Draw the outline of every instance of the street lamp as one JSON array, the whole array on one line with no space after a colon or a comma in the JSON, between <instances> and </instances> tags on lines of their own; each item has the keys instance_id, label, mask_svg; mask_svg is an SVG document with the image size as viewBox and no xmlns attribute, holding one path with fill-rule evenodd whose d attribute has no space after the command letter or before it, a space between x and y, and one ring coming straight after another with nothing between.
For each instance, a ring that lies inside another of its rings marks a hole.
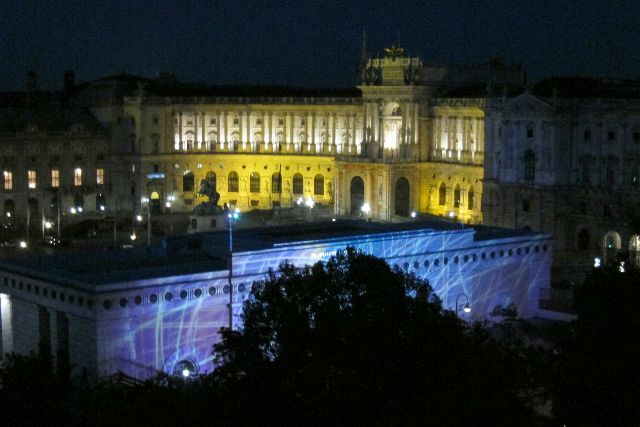
<instances>
[{"instance_id":1,"label":"street lamp","mask_svg":"<svg viewBox=\"0 0 640 427\"><path fill-rule=\"evenodd\" d=\"M466 293L461 293L457 296L456 301L456 314L457 316L459 312L460 302L460 298L463 297L466 301L466 302L463 307L463 309L464 313L468 313L467 314L471 312L471 308L469 304L469 299Z\"/></svg>"},{"instance_id":2,"label":"street lamp","mask_svg":"<svg viewBox=\"0 0 640 427\"><path fill-rule=\"evenodd\" d=\"M233 330L233 286L232 282L233 270L233 262L232 258L233 248L233 225L235 221L239 219L240 215L240 211L238 207L233 211L228 213L227 218L229 234L229 274L228 278L229 294L229 329Z\"/></svg>"},{"instance_id":3,"label":"street lamp","mask_svg":"<svg viewBox=\"0 0 640 427\"><path fill-rule=\"evenodd\" d=\"M368 216L371 211L371 208L369 204L368 203L364 203L361 208L361 211L364 215L366 220L367 218L368 220Z\"/></svg>"}]
</instances>

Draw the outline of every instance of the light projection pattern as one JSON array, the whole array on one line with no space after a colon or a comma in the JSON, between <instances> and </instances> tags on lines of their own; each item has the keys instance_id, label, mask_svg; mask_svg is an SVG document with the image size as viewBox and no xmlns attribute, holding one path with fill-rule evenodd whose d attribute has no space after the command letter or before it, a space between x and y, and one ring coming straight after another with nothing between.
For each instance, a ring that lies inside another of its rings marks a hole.
<instances>
[{"instance_id":1,"label":"light projection pattern","mask_svg":"<svg viewBox=\"0 0 640 427\"><path fill-rule=\"evenodd\" d=\"M462 293L467 294L472 310L469 315L460 311L460 315L476 319L487 318L496 307L514 305L520 315L526 317L535 315L540 288L548 288L551 257L551 239L544 235L533 235L507 239L473 241L474 229L450 231L418 231L361 236L347 239L333 239L278 245L266 250L235 253L233 257L234 284L233 305L235 327L241 327L242 303L253 281L263 279L270 268L277 269L281 262L287 260L297 266L308 265L327 258L349 245L384 259L391 265L428 279L445 308L455 310L456 298ZM172 278L148 291L158 296L157 303L151 303L147 295L143 304L101 310L98 342L102 343L100 366L107 371L121 370L137 377L148 377L161 370L171 374L184 360L199 368L199 373L209 372L214 368L212 361L212 345L219 340L218 328L228 326L228 312L229 294L224 292L229 278L219 275L195 280L186 276ZM195 298L194 289L201 289L201 297ZM188 296L182 300L181 292L185 290ZM209 293L209 288L215 288L215 295ZM165 299L168 292L170 300Z\"/></svg>"}]
</instances>

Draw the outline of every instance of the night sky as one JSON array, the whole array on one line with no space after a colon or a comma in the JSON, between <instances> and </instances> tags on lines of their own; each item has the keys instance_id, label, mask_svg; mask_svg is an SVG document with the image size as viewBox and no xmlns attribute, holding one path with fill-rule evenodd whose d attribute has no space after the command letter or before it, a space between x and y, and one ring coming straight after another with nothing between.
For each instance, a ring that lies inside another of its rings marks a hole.
<instances>
[{"instance_id":1,"label":"night sky","mask_svg":"<svg viewBox=\"0 0 640 427\"><path fill-rule=\"evenodd\" d=\"M634 0L594 1L506 1L348 1L267 0L185 1L149 0L57 1L5 0L0 3L0 90L23 89L26 70L34 69L40 76L40 87L61 88L63 70L74 69L78 82L123 72L155 77L161 72L171 72L184 81L204 81L214 84L261 84L311 86L352 86L361 48L362 30L367 30L368 54L375 56L397 39L409 54L419 54L426 63L459 64L482 62L493 56L524 65L532 81L550 75L582 75L632 78L640 76L640 5Z\"/></svg>"}]
</instances>

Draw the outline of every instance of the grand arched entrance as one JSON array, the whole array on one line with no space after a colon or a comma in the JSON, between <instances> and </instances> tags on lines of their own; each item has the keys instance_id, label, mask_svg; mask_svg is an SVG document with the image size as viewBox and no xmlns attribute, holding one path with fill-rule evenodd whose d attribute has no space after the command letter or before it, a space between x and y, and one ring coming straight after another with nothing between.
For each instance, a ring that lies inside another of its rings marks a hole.
<instances>
[{"instance_id":1,"label":"grand arched entrance","mask_svg":"<svg viewBox=\"0 0 640 427\"><path fill-rule=\"evenodd\" d=\"M410 202L410 187L409 182L406 178L402 177L396 181L395 190L395 214L402 216L409 216Z\"/></svg>"},{"instance_id":2,"label":"grand arched entrance","mask_svg":"<svg viewBox=\"0 0 640 427\"><path fill-rule=\"evenodd\" d=\"M364 203L364 182L361 177L357 176L351 180L350 191L350 211L351 215L358 215L361 213L361 209Z\"/></svg>"}]
</instances>

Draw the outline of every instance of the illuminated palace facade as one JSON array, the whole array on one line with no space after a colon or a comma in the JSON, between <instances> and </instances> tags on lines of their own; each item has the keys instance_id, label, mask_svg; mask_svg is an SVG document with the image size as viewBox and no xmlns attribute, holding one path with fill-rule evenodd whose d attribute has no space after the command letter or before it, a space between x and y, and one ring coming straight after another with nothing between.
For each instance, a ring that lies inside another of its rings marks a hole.
<instances>
[{"instance_id":1,"label":"illuminated palace facade","mask_svg":"<svg viewBox=\"0 0 640 427\"><path fill-rule=\"evenodd\" d=\"M488 70L483 67L460 69L425 66L420 59L404 57L400 48L393 47L384 58L368 60L362 71L362 85L354 90L301 90L278 88L214 88L183 85L166 77L150 80L123 75L99 80L76 86L75 104L89 110L109 136L110 168L105 173L105 205L107 210L138 211L149 203L154 212L189 212L204 199L198 193L201 181L208 180L220 195L220 203L246 210L293 206L296 199L310 199L340 215L359 215L364 203L370 206L369 218L390 221L409 216L412 211L450 216L469 223L480 223L484 150L484 97L477 94L484 92ZM503 70L503 75L516 82L522 78L518 70ZM44 170L38 173L46 178L51 171ZM14 197L5 191L0 197Z\"/></svg>"}]
</instances>

